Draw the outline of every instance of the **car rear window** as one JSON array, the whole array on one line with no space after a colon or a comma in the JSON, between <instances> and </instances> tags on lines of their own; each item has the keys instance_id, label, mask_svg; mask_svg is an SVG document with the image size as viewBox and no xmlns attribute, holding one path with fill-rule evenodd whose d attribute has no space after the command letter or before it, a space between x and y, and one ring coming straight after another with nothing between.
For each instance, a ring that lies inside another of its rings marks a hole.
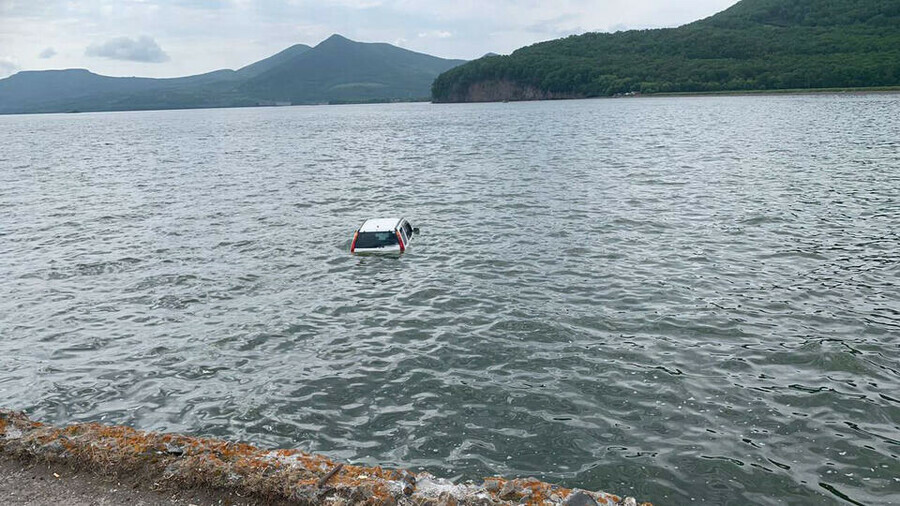
<instances>
[{"instance_id":1,"label":"car rear window","mask_svg":"<svg viewBox=\"0 0 900 506\"><path fill-rule=\"evenodd\" d=\"M379 248L389 246L397 245L398 241L395 233L391 231L389 232L360 232L355 247L358 249Z\"/></svg>"}]
</instances>

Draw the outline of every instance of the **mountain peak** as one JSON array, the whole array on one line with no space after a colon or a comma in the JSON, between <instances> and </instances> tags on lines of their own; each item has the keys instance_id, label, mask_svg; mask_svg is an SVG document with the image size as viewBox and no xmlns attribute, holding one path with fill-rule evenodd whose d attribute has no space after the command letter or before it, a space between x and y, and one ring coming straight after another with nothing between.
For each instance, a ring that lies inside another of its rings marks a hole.
<instances>
[{"instance_id":1,"label":"mountain peak","mask_svg":"<svg viewBox=\"0 0 900 506\"><path fill-rule=\"evenodd\" d=\"M316 47L324 45L345 44L351 44L356 42L336 33L330 36L326 39L319 43L320 44Z\"/></svg>"}]
</instances>

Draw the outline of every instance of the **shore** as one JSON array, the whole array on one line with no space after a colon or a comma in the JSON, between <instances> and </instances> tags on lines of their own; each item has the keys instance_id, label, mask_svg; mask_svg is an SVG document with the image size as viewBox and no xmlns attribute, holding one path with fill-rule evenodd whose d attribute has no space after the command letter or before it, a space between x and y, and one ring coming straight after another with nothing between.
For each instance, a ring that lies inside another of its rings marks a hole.
<instances>
[{"instance_id":1,"label":"shore","mask_svg":"<svg viewBox=\"0 0 900 506\"><path fill-rule=\"evenodd\" d=\"M55 505L188 505L327 504L336 506L358 504L391 506L400 505L442 506L495 505L638 506L636 499L603 492L564 488L530 478L516 479L489 477L479 482L454 483L425 473L357 466L333 461L325 456L308 454L298 450L262 449L246 444L180 435L139 431L128 427L85 424L56 427L31 420L20 412L0 410L0 503L32 506Z\"/></svg>"},{"instance_id":2,"label":"shore","mask_svg":"<svg viewBox=\"0 0 900 506\"><path fill-rule=\"evenodd\" d=\"M699 92L670 92L646 94L637 95L646 97L717 96L792 95L836 94L834 93L863 95L870 94L891 94L900 93L900 86L887 86L883 87L847 88L806 88L784 89L750 90L731 90Z\"/></svg>"},{"instance_id":3,"label":"shore","mask_svg":"<svg viewBox=\"0 0 900 506\"><path fill-rule=\"evenodd\" d=\"M44 506L48 505L83 506L160 506L164 505L197 506L217 505L246 506L256 506L264 502L242 498L233 494L194 489L182 490L155 489L138 478L131 479L125 476L103 475L61 463L50 463L0 457L0 504L12 506Z\"/></svg>"}]
</instances>

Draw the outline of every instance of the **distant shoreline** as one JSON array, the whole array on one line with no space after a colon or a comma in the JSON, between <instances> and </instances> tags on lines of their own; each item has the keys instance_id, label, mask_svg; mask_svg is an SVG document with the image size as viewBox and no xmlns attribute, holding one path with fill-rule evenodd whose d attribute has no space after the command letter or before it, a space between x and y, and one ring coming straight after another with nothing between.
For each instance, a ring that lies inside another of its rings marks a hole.
<instances>
[{"instance_id":1,"label":"distant shoreline","mask_svg":"<svg viewBox=\"0 0 900 506\"><path fill-rule=\"evenodd\" d=\"M736 90L681 92L635 93L606 96L561 97L547 98L521 99L500 100L435 102L431 101L436 104L462 104L485 103L528 102L607 99L657 98L662 97L692 97L715 96L757 96L790 95L844 94L868 95L873 94L895 94L900 93L900 86L884 86L880 87L828 88L805 88L783 89L749 90Z\"/></svg>"},{"instance_id":2,"label":"distant shoreline","mask_svg":"<svg viewBox=\"0 0 900 506\"><path fill-rule=\"evenodd\" d=\"M755 90L743 90L688 92L668 92L639 94L624 96L607 96L522 100L510 100L507 102L535 102L577 100L673 97L732 96L808 95L827 94L854 94L858 95L881 94L900 94L900 86L886 86L884 87L849 88L814 88ZM451 104L501 103L506 101L436 102L432 99L410 99L399 100L344 102L293 104L283 106L265 105L243 105L220 107L187 107L156 109L135 108L131 109L88 110L26 112L10 113L0 112L0 116L15 116L26 115L131 112L202 110L233 109L300 107L316 106L367 105L425 103L445 105Z\"/></svg>"},{"instance_id":3,"label":"distant shoreline","mask_svg":"<svg viewBox=\"0 0 900 506\"><path fill-rule=\"evenodd\" d=\"M647 94L639 95L644 97L676 96L734 96L753 95L816 94L842 93L857 94L881 94L900 93L900 86L884 86L880 87L848 88L806 88L784 89L750 90L738 90L695 92L671 92Z\"/></svg>"},{"instance_id":4,"label":"distant shoreline","mask_svg":"<svg viewBox=\"0 0 900 506\"><path fill-rule=\"evenodd\" d=\"M4 112L0 112L0 117L5 116L57 115L105 113L152 112L199 110L257 109L281 109L289 107L339 106L354 105L408 104L413 103L432 103L430 99L421 99L397 100L371 101L345 102L302 103L285 105L240 105L213 107L209 106L156 108L137 108L127 109L123 108L94 110L89 109L83 110L78 109L65 111Z\"/></svg>"}]
</instances>

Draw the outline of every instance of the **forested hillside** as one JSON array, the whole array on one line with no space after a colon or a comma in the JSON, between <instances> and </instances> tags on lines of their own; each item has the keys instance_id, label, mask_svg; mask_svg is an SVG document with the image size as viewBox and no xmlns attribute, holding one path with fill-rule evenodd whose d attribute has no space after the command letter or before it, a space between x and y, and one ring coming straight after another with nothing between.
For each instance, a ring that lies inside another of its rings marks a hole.
<instances>
[{"instance_id":1,"label":"forested hillside","mask_svg":"<svg viewBox=\"0 0 900 506\"><path fill-rule=\"evenodd\" d=\"M632 92L648 93L765 90L804 88L863 87L900 85L900 0L745 0L709 18L673 29L641 30L612 33L590 33L537 44L520 49L508 56L485 57L453 69L439 76L432 88L434 100L438 102L590 97Z\"/></svg>"}]
</instances>

